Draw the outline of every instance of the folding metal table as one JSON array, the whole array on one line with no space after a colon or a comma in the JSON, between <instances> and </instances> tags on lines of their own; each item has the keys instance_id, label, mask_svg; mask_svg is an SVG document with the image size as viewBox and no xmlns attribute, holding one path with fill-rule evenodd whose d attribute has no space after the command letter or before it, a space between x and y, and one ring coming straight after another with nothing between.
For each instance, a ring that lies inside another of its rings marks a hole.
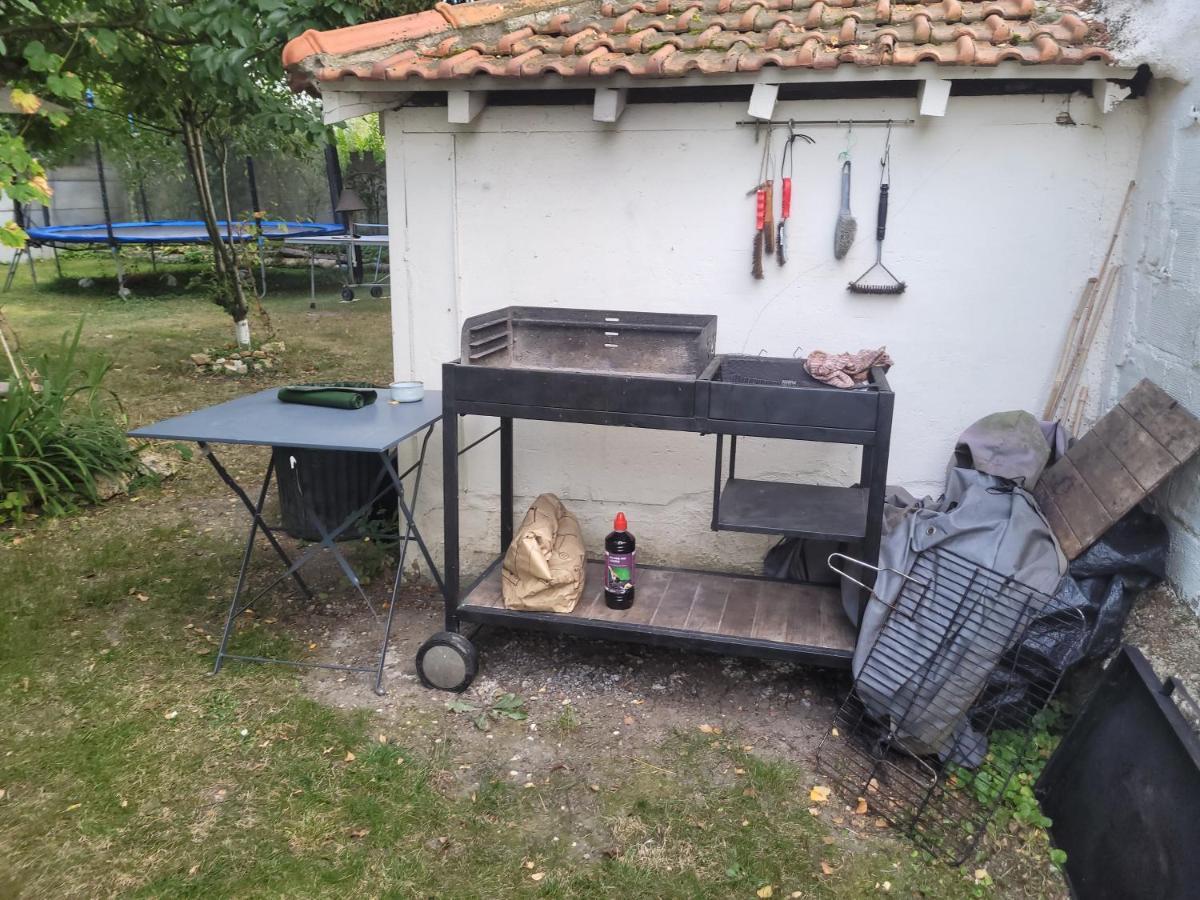
<instances>
[{"instance_id":1,"label":"folding metal table","mask_svg":"<svg viewBox=\"0 0 1200 900\"><path fill-rule=\"evenodd\" d=\"M395 607L409 542L415 541L439 589L444 591L442 578L413 518L428 442L442 414L441 392L429 391L419 403L389 404L385 392L375 403L355 411L283 403L277 399L277 389L270 389L131 431L130 437L195 442L223 481L243 503L251 517L251 525L212 674L218 673L226 659L263 662L375 674L375 692L380 692ZM398 503L397 539L401 520L405 524L377 667L370 667L246 656L226 652L236 618L289 576L309 599L313 597L299 570L324 548L332 554L343 574L378 618L351 565L337 546L336 539L394 489ZM285 475L274 471L274 453L267 467L256 501L235 481L212 450L212 444L236 444L369 453L378 455L382 469L372 488L372 498L332 527L322 522L305 499L305 510L322 537L292 560L262 515L272 479ZM284 566L284 572L245 601L248 571L257 535L261 531ZM400 473L392 453L400 443L420 435L418 460ZM407 503L404 478L413 475L413 489Z\"/></svg>"}]
</instances>

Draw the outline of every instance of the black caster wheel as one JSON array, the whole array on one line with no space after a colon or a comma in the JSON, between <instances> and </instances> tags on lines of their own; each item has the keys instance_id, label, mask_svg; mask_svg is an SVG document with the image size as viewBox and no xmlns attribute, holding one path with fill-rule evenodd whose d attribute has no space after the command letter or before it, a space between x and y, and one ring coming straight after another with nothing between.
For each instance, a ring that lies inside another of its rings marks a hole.
<instances>
[{"instance_id":1,"label":"black caster wheel","mask_svg":"<svg viewBox=\"0 0 1200 900\"><path fill-rule=\"evenodd\" d=\"M417 675L424 686L453 692L462 692L471 684L478 670L478 652L472 643L460 634L448 632L439 632L422 644L416 656L415 662Z\"/></svg>"},{"instance_id":2,"label":"black caster wheel","mask_svg":"<svg viewBox=\"0 0 1200 900\"><path fill-rule=\"evenodd\" d=\"M348 287L344 287L341 291L341 298L343 302L352 302L355 298L354 291Z\"/></svg>"},{"instance_id":3,"label":"black caster wheel","mask_svg":"<svg viewBox=\"0 0 1200 900\"><path fill-rule=\"evenodd\" d=\"M370 296L375 299L380 299L383 295L383 288L377 285L373 286L369 289Z\"/></svg>"}]
</instances>

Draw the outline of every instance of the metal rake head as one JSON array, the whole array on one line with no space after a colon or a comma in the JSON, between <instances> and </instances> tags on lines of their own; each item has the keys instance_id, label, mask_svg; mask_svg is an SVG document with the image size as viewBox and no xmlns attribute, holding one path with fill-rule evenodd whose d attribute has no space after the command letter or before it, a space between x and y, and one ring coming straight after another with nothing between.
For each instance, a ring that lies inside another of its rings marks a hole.
<instances>
[{"instance_id":1,"label":"metal rake head","mask_svg":"<svg viewBox=\"0 0 1200 900\"><path fill-rule=\"evenodd\" d=\"M851 292L858 294L887 295L898 295L904 293L907 287L906 283L897 278L882 262L877 262L855 280L849 283L848 288ZM882 269L890 279L890 282L877 283L866 283L865 279L877 268Z\"/></svg>"}]
</instances>

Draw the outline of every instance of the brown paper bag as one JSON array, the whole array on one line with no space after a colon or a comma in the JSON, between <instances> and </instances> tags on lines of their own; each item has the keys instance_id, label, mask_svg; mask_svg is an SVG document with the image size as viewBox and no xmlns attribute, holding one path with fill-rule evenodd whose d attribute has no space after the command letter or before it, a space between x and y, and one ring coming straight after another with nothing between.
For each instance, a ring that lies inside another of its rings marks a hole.
<instances>
[{"instance_id":1,"label":"brown paper bag","mask_svg":"<svg viewBox=\"0 0 1200 900\"><path fill-rule=\"evenodd\" d=\"M585 553L579 523L554 494L542 494L534 502L526 514L504 558L502 570L502 596L506 608L531 611L571 612L582 594L585 580Z\"/></svg>"}]
</instances>

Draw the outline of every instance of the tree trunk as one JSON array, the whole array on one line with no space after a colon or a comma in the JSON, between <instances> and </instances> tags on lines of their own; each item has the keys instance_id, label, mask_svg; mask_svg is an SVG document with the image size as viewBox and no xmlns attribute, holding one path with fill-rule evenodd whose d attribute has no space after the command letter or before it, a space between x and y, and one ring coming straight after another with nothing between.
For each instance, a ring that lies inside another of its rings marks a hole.
<instances>
[{"instance_id":1,"label":"tree trunk","mask_svg":"<svg viewBox=\"0 0 1200 900\"><path fill-rule=\"evenodd\" d=\"M245 304L244 291L240 277L241 267L243 260L239 258L238 244L233 241L233 216L228 177L228 143L222 142L219 168L226 220L226 232L229 239L229 249L232 261L232 269L238 284L239 291L243 291L243 304ZM258 295L254 293L255 307L262 321L263 329L269 336L272 332L270 318ZM247 323L246 340L247 346L249 342Z\"/></svg>"},{"instance_id":2,"label":"tree trunk","mask_svg":"<svg viewBox=\"0 0 1200 900\"><path fill-rule=\"evenodd\" d=\"M213 253L216 290L214 301L231 315L235 324L235 337L240 345L249 345L248 326L244 325L248 308L238 275L235 256L221 234L217 220L204 149L203 136L200 127L184 112L180 116L187 159L201 209L201 215Z\"/></svg>"}]
</instances>

